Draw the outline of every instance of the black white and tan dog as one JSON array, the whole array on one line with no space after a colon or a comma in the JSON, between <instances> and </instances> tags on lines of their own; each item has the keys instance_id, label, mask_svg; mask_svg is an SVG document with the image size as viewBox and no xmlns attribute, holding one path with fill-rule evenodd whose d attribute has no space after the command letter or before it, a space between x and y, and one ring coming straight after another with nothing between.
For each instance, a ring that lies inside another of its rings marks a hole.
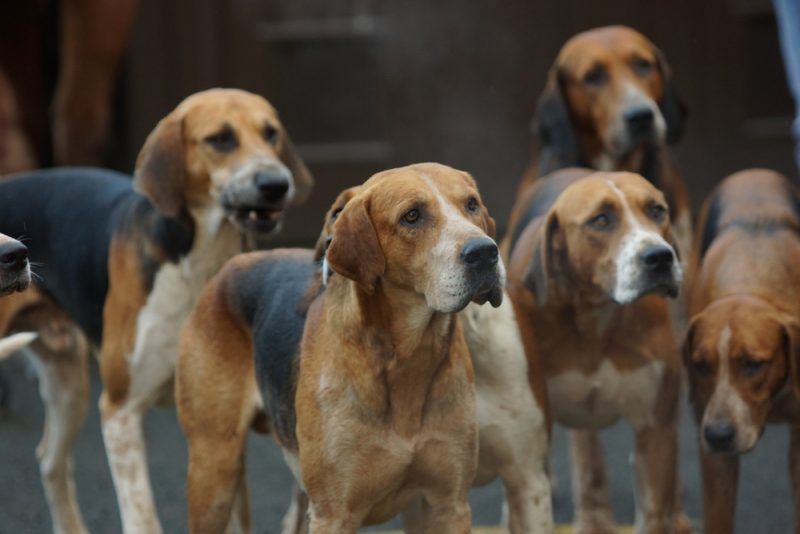
<instances>
[{"instance_id":1,"label":"black white and tan dog","mask_svg":"<svg viewBox=\"0 0 800 534\"><path fill-rule=\"evenodd\" d=\"M228 524L236 499L243 491L243 445L248 428L264 424L274 432L297 478L310 497L311 526L313 532L350 532L363 523L382 521L403 510L408 529L427 532L467 532L469 514L464 500L475 475L475 412L471 397L472 369L459 326L469 314L471 298L501 306L503 269L490 235L494 227L469 175L440 165L422 164L380 173L368 181L345 206L333 228L332 240L325 261L332 274L322 295L311 305L300 350L296 349L306 300L318 292L312 251L275 251L236 257L212 280L185 326L177 376L179 413L190 447L189 492L190 526L194 532L217 532ZM549 531L552 527L546 465L547 437L543 413L530 393L524 359L520 376L509 381L510 395L520 394L515 384L522 382L535 414L515 413L524 402L512 400L510 414L494 419L481 454L485 475L506 475L504 463L520 451L508 434L534 440L524 446L543 449L532 457L544 477L530 480L524 460L517 465L516 477L534 484L521 493L515 517L527 520L514 531ZM482 348L504 372L520 374L513 355L510 368L502 362L509 355L495 347ZM284 532L296 532L302 516L296 508L284 523ZM511 451L496 446L511 441ZM496 372L485 377L486 383L496 379ZM531 517L518 509L534 509ZM341 197L329 213L336 214ZM529 422L539 414L539 426Z\"/></svg>"},{"instance_id":2,"label":"black white and tan dog","mask_svg":"<svg viewBox=\"0 0 800 534\"><path fill-rule=\"evenodd\" d=\"M239 90L213 89L190 96L156 126L140 152L134 177L96 169L62 168L11 177L0 182L0 232L26 236L31 260L40 264L35 290L0 301L0 325L2 331L48 324L56 328L39 330L41 340L36 340L42 394L47 409L46 426L39 453L43 481L56 532L85 532L72 481L70 450L87 406L84 333L99 348L103 391L100 402L104 440L126 533L161 531L152 496L146 462L142 418L152 404L170 395L180 327L204 285L230 257L242 250L242 244L258 245L279 228L286 208L306 197L313 182L272 106L261 97Z\"/></svg>"},{"instance_id":3,"label":"black white and tan dog","mask_svg":"<svg viewBox=\"0 0 800 534\"><path fill-rule=\"evenodd\" d=\"M687 280L690 324L684 347L684 359L689 377L691 397L699 432L705 523L704 532L712 534L733 534L739 469L739 456L754 448L768 423L789 424L791 438L788 455L795 514L794 529L786 525L785 531L800 533L800 347L800 200L796 186L776 172L760 169L751 169L736 173L725 179L711 194L702 208Z\"/></svg>"},{"instance_id":4,"label":"black white and tan dog","mask_svg":"<svg viewBox=\"0 0 800 534\"><path fill-rule=\"evenodd\" d=\"M244 435L249 428L263 429L265 413L279 442L284 440L296 450L295 413L279 402L283 396L295 397L296 370L299 344L308 304L321 290L322 269L326 281L334 274L327 263L320 265L332 236L332 224L359 188L350 188L341 193L328 212L315 252L301 250L284 250L249 254L232 259L212 282L185 325L176 378L179 414L190 444L189 499L197 531L211 530L227 522L233 511L234 519L249 530L247 507L242 505L244 491ZM480 446L478 468L473 485L481 485L501 476L506 489L509 528L512 533L551 532L553 527L547 460L549 440L546 418L544 382L539 369L530 371L510 302L505 298L498 308L471 303L459 315L475 372L477 422ZM306 532L307 498L302 491L297 492L282 525L285 534ZM207 458L208 451L219 450L225 435L234 441L223 446L228 453L226 462L240 470L235 480L221 481L210 475L212 463L220 459ZM420 502L413 502L402 512L407 529L421 529ZM220 508L205 513L209 500L220 503ZM488 217L489 235L494 234L494 223ZM537 387L535 391L530 388L529 373ZM230 403L218 404L219 397L230 399ZM208 396L209 387L221 394ZM247 384L247 392L241 392L241 384Z\"/></svg>"},{"instance_id":5,"label":"black white and tan dog","mask_svg":"<svg viewBox=\"0 0 800 534\"><path fill-rule=\"evenodd\" d=\"M623 417L635 433L634 459L637 532L671 533L688 527L676 510L677 421L680 386L680 360L665 296L676 296L681 282L681 268L673 245L668 206L661 192L645 179L632 173L588 173L585 169L564 169L533 183L520 199L518 226L509 229L511 257L508 275L508 292L513 302L531 368L543 368L553 420L571 429L570 439L574 500L576 511L575 531L581 533L615 533L606 473L598 432Z\"/></svg>"},{"instance_id":6,"label":"black white and tan dog","mask_svg":"<svg viewBox=\"0 0 800 534\"><path fill-rule=\"evenodd\" d=\"M607 26L579 33L565 43L550 70L545 88L539 99L533 125L536 140L531 162L520 187L520 192L537 178L563 168L578 166L603 171L626 171L638 173L650 181L665 194L679 249L684 256L689 253L691 236L691 211L683 179L668 147L682 137L686 109L674 86L671 70L662 52L642 34L626 26Z\"/></svg>"}]
</instances>

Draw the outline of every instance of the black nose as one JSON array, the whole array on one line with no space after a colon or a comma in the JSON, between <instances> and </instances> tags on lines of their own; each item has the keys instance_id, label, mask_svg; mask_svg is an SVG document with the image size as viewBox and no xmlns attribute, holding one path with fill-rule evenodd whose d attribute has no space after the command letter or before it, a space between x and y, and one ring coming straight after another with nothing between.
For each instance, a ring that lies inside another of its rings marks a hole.
<instances>
[{"instance_id":1,"label":"black nose","mask_svg":"<svg viewBox=\"0 0 800 534\"><path fill-rule=\"evenodd\" d=\"M261 194L268 202L273 203L281 201L286 195L289 189L289 180L284 176L267 173L257 173L254 178L255 185Z\"/></svg>"},{"instance_id":2,"label":"black nose","mask_svg":"<svg viewBox=\"0 0 800 534\"><path fill-rule=\"evenodd\" d=\"M731 450L736 433L734 426L727 422L719 422L717 423L710 423L705 425L703 431L704 438L711 449L719 452Z\"/></svg>"},{"instance_id":3,"label":"black nose","mask_svg":"<svg viewBox=\"0 0 800 534\"><path fill-rule=\"evenodd\" d=\"M631 133L645 133L651 130L654 120L654 115L651 109L646 107L640 107L629 110L624 113L624 118Z\"/></svg>"},{"instance_id":4,"label":"black nose","mask_svg":"<svg viewBox=\"0 0 800 534\"><path fill-rule=\"evenodd\" d=\"M664 245L651 245L644 250L640 255L640 259L644 267L648 270L657 271L670 269L675 258L674 257L673 251L668 247Z\"/></svg>"},{"instance_id":5,"label":"black nose","mask_svg":"<svg viewBox=\"0 0 800 534\"><path fill-rule=\"evenodd\" d=\"M486 238L477 238L469 241L465 244L461 252L462 261L470 268L486 268L496 266L498 259L498 248L493 240Z\"/></svg>"},{"instance_id":6,"label":"black nose","mask_svg":"<svg viewBox=\"0 0 800 534\"><path fill-rule=\"evenodd\" d=\"M0 267L8 271L13 270L20 270L25 267L28 256L28 250L26 246L16 241L13 241L0 245Z\"/></svg>"}]
</instances>

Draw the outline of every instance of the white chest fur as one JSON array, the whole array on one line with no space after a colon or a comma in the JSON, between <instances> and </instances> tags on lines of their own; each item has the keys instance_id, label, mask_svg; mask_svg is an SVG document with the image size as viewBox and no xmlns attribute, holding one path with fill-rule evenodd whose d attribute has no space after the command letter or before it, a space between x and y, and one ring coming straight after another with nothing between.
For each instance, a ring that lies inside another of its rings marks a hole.
<instances>
[{"instance_id":1,"label":"white chest fur","mask_svg":"<svg viewBox=\"0 0 800 534\"><path fill-rule=\"evenodd\" d=\"M594 372L588 374L577 370L570 370L548 378L548 391L555 420L566 426L576 428L604 428L614 423L618 418L623 417L635 428L650 424L663 376L664 362L654 361L632 370L618 370L609 359L604 359Z\"/></svg>"},{"instance_id":2,"label":"white chest fur","mask_svg":"<svg viewBox=\"0 0 800 534\"><path fill-rule=\"evenodd\" d=\"M128 362L131 376L130 393L132 399L150 400L153 395L158 393L160 387L169 382L173 374L177 355L177 347L183 323L192 309L203 287L225 262L240 250L240 239L235 229L221 218L216 218L217 224L208 223L199 226L194 245L190 253L178 263L165 263L157 271L152 289L144 306L140 311L137 320L136 339L133 352L129 355Z\"/></svg>"}]
</instances>

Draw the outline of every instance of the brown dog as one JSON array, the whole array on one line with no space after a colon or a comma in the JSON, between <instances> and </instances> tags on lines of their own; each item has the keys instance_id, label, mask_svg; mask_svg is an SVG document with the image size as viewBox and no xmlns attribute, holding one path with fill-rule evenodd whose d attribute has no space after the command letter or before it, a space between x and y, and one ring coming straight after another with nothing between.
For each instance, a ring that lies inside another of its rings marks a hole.
<instances>
[{"instance_id":1,"label":"brown dog","mask_svg":"<svg viewBox=\"0 0 800 534\"><path fill-rule=\"evenodd\" d=\"M508 290L515 308L531 366L544 368L553 419L570 428L577 532L613 532L614 528L598 432L623 417L634 428L638 532L672 533L676 498L677 418L681 366L672 333L665 295L676 296L682 275L672 243L668 208L662 194L641 177L630 173L595 173L585 178L582 170L563 170L533 184L534 192L522 196L527 202L520 220L525 229L510 228L512 238Z\"/></svg>"},{"instance_id":2,"label":"brown dog","mask_svg":"<svg viewBox=\"0 0 800 534\"><path fill-rule=\"evenodd\" d=\"M537 138L532 162L526 172L520 190L524 190L535 178L566 167L579 166L605 171L630 171L644 176L665 194L670 209L678 246L685 255L690 250L691 228L691 213L684 182L668 148L681 138L686 110L674 87L671 71L662 52L642 34L626 26L610 26L593 29L576 35L565 43L550 70L545 89L539 100L533 127Z\"/></svg>"},{"instance_id":3,"label":"brown dog","mask_svg":"<svg viewBox=\"0 0 800 534\"><path fill-rule=\"evenodd\" d=\"M99 348L103 392L100 400L104 441L126 532L160 532L149 483L141 418L156 401L170 398L180 328L204 285L226 260L242 250L242 242L257 246L279 229L286 209L306 196L313 183L272 106L260 96L237 90L214 89L190 96L162 121L149 136L139 156L134 180L114 172L80 168L53 169L9 178L0 182L0 230L13 235L26 235L32 261L41 263L36 289L0 302L0 333L14 328L39 329L42 341L35 344L41 388L47 411L45 434L39 451L43 481L56 532L85 532L72 481L70 449L83 419L87 400L86 349L83 333ZM41 325L56 325L54 333Z\"/></svg>"},{"instance_id":4,"label":"brown dog","mask_svg":"<svg viewBox=\"0 0 800 534\"><path fill-rule=\"evenodd\" d=\"M472 369L457 315L472 300L500 305L504 274L495 243L486 236L494 224L481 204L474 182L467 174L431 163L382 172L367 181L339 215L325 260L335 274L307 314L300 351L280 349L278 331L287 332L285 319L281 330L274 322L274 291L294 292L280 302L296 302L307 290L292 277L311 261L311 253L270 252L257 258L236 258L208 287L185 328L178 375L179 412L190 444L189 500L191 529L198 532L216 532L225 527L241 477L241 459L228 460L259 411L263 411L292 469L310 499L310 524L312 532L353 532L363 524L383 522L420 497L424 502L419 527L428 532L468 532L471 524L466 496L474 478L477 450ZM241 385L234 391L222 386L218 395L208 396L209 389L218 383Z\"/></svg>"},{"instance_id":5,"label":"brown dog","mask_svg":"<svg viewBox=\"0 0 800 534\"><path fill-rule=\"evenodd\" d=\"M797 189L781 175L768 170L748 170L731 175L719 185L704 204L699 222L688 281L691 322L684 348L684 357L690 381L692 401L699 430L706 532L712 534L733 533L739 462L738 455L755 448L767 422L786 422L791 425L790 464L795 510L800 510L800 332L800 277L796 269L800 261L800 200ZM800 534L800 518L796 517L794 531Z\"/></svg>"}]
</instances>

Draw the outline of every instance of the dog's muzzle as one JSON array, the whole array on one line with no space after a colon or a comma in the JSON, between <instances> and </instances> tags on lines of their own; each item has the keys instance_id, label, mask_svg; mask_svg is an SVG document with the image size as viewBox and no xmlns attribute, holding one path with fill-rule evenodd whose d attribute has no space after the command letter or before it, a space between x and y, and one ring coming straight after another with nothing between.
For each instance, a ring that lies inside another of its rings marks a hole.
<instances>
[{"instance_id":1,"label":"dog's muzzle","mask_svg":"<svg viewBox=\"0 0 800 534\"><path fill-rule=\"evenodd\" d=\"M256 171L237 179L233 180L223 193L222 198L222 203L234 222L245 234L264 235L273 232L281 222L286 206L289 202L292 188L292 176L288 169L279 163L262 167Z\"/></svg>"},{"instance_id":2,"label":"dog's muzzle","mask_svg":"<svg viewBox=\"0 0 800 534\"><path fill-rule=\"evenodd\" d=\"M499 252L496 243L488 238L475 238L467 242L461 250L461 261L465 265L468 282L472 291L472 301L482 305L488 301L494 308L501 305L503 297L503 281L498 268L499 258Z\"/></svg>"},{"instance_id":3,"label":"dog's muzzle","mask_svg":"<svg viewBox=\"0 0 800 534\"><path fill-rule=\"evenodd\" d=\"M28 250L26 246L16 241L0 244L0 295L4 295L16 291L22 291L27 288L30 282L30 274L28 258Z\"/></svg>"},{"instance_id":4,"label":"dog's muzzle","mask_svg":"<svg viewBox=\"0 0 800 534\"><path fill-rule=\"evenodd\" d=\"M709 452L718 453L728 453L733 452L736 435L736 429L731 423L727 422L704 423L702 430L703 438Z\"/></svg>"}]
</instances>

